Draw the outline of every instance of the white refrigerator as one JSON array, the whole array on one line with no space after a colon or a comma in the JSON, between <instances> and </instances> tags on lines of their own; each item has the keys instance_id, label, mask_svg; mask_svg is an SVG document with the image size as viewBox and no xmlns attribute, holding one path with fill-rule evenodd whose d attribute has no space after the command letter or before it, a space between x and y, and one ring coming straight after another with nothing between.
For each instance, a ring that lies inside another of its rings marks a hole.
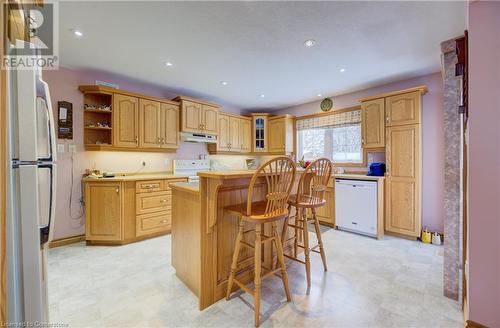
<instances>
[{"instance_id":1,"label":"white refrigerator","mask_svg":"<svg viewBox=\"0 0 500 328\"><path fill-rule=\"evenodd\" d=\"M53 115L48 85L42 80L41 71L35 70L8 71L8 128L9 146L8 155L9 167L7 197L7 316L8 322L48 322L47 274L46 250L51 239L54 222L56 191L56 140Z\"/></svg>"}]
</instances>

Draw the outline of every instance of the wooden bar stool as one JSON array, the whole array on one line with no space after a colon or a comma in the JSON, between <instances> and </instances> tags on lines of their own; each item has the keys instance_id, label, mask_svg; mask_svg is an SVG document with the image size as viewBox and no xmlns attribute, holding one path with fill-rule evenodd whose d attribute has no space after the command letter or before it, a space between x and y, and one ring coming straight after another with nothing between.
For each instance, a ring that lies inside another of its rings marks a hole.
<instances>
[{"instance_id":1,"label":"wooden bar stool","mask_svg":"<svg viewBox=\"0 0 500 328\"><path fill-rule=\"evenodd\" d=\"M254 174L249 185L247 203L225 207L229 212L239 217L239 226L227 288L226 298L228 301L235 282L241 289L254 297L255 305L255 326L258 327L260 323L260 307L261 279L269 276L280 272L287 299L287 302L291 300L288 284L288 279L284 259L282 242L276 226L277 221L285 219L288 215L287 204L295 177L296 168L294 162L286 157L277 157L263 164ZM254 248L254 287L253 291L234 277L248 270L251 266L238 271L238 263L241 246ZM261 276L262 264L262 245L268 242L275 244L279 266L276 270L269 270ZM266 189L266 200L256 202L252 202L253 198L254 187L259 177L263 177ZM255 241L253 245L244 240L245 234L255 231ZM271 223L272 227L271 237L264 235L264 223ZM244 222L254 225L255 229L244 231Z\"/></svg>"},{"instance_id":2,"label":"wooden bar stool","mask_svg":"<svg viewBox=\"0 0 500 328\"><path fill-rule=\"evenodd\" d=\"M284 244L288 227L294 228L294 236L285 241L293 240L294 243L293 256L285 255L286 257L305 265L308 289L311 285L310 270L310 251L320 253L325 271L327 271L327 266L325 253L321 237L321 233L318 219L316 215L316 209L326 204L324 195L332 170L332 164L330 160L325 158L320 158L309 165L300 178L297 193L298 194L290 196L288 203L290 207L292 206L296 208L296 214L294 217L294 224L289 223L290 216L286 218L283 226L282 237L282 241ZM310 249L309 242L308 224L314 223L318 244ZM304 248L304 262L298 258L298 248ZM307 211L309 208L312 213L312 218L307 218ZM299 243L303 238L303 246Z\"/></svg>"}]
</instances>

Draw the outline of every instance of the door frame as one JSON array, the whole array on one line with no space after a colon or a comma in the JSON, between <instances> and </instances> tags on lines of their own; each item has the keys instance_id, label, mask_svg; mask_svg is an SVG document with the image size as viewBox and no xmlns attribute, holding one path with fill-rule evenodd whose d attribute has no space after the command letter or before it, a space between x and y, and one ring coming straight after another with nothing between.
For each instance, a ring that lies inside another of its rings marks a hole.
<instances>
[{"instance_id":1,"label":"door frame","mask_svg":"<svg viewBox=\"0 0 500 328\"><path fill-rule=\"evenodd\" d=\"M7 120L6 116L7 112L7 90L6 86L7 80L6 71L0 68L0 132L0 151L2 155L0 163L0 322L6 322L7 318L6 309L7 296L6 273L7 269L6 256L6 192L7 164L5 158L7 151ZM1 38L0 47L0 57L4 52L4 43L6 39L6 32L5 25L7 21L3 11L4 0L0 1L0 15L3 19L4 24L0 24L0 34Z\"/></svg>"}]
</instances>

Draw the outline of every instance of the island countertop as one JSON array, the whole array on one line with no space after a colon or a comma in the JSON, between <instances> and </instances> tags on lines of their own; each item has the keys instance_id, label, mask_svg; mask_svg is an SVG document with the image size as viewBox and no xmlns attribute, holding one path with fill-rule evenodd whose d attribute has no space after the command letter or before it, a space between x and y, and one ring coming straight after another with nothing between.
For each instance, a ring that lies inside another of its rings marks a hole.
<instances>
[{"instance_id":1,"label":"island countertop","mask_svg":"<svg viewBox=\"0 0 500 328\"><path fill-rule=\"evenodd\" d=\"M200 190L199 183L197 182L175 182L177 183L172 183L169 185L172 189L177 190L186 191L195 194L199 194Z\"/></svg>"},{"instance_id":2,"label":"island countertop","mask_svg":"<svg viewBox=\"0 0 500 328\"><path fill-rule=\"evenodd\" d=\"M251 177L255 172L257 170L228 170L224 171L202 171L198 172L198 176L208 178L228 179L245 178ZM359 174L352 174L344 173L342 174L332 174L332 177L338 179L368 180L369 181L377 181L381 180L385 178L384 176L370 176ZM305 169L301 168L297 168L297 173L302 173Z\"/></svg>"}]
</instances>

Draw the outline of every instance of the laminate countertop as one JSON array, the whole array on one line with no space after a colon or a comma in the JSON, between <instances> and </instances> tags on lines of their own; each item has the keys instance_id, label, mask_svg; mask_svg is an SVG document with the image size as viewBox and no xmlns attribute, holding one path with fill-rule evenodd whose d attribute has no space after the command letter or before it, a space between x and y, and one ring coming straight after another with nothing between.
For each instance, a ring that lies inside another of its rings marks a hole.
<instances>
[{"instance_id":1,"label":"laminate countertop","mask_svg":"<svg viewBox=\"0 0 500 328\"><path fill-rule=\"evenodd\" d=\"M204 171L198 172L198 176L208 178L228 179L243 178L251 177L255 172L255 170L229 170L225 171ZM339 179L348 179L359 180L376 181L382 180L386 177L382 176L370 176L359 174L333 174L332 177ZM300 173L304 172L304 169L298 169L296 173Z\"/></svg>"},{"instance_id":2,"label":"laminate countertop","mask_svg":"<svg viewBox=\"0 0 500 328\"><path fill-rule=\"evenodd\" d=\"M385 179L385 177L383 176L370 176L358 174L333 174L332 176L336 179L345 179L356 180L375 181L379 181Z\"/></svg>"},{"instance_id":3,"label":"laminate countertop","mask_svg":"<svg viewBox=\"0 0 500 328\"><path fill-rule=\"evenodd\" d=\"M90 177L85 177L81 180L84 182L97 182L118 181L130 181L153 180L158 180L171 179L182 178L186 178L189 176L175 175L171 173L153 173L149 174L145 173L146 174L134 174L126 175L128 174L117 175L111 178L106 178L102 177L100 178Z\"/></svg>"}]
</instances>

